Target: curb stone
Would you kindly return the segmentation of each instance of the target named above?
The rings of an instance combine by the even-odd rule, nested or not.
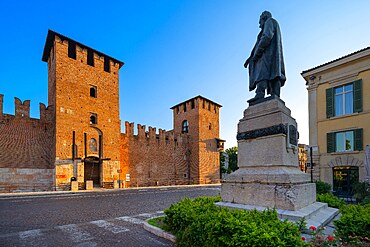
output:
[[[144,229],[151,233],[155,235],[166,239],[174,243],[176,243],[176,237],[173,235],[167,232],[166,232],[159,228],[151,225],[148,222],[149,219],[145,221],[143,225]]]
[[[87,193],[106,192],[129,191],[159,189],[164,189],[162,190],[173,188],[187,188],[216,187],[214,188],[220,187],[220,183],[216,184],[205,184],[183,185],[178,185],[160,186],[138,187],[121,188],[117,189],[94,188],[93,190],[83,190],[73,191],[69,190],[65,191],[34,191],[6,192],[0,192],[0,197],[9,197],[26,196],[49,195],[70,194]]]

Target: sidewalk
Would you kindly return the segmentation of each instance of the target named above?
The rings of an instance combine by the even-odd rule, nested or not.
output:
[[[176,188],[198,187],[217,187],[221,185],[222,184],[198,184],[196,185],[180,185],[162,186],[140,187],[121,188],[113,189],[98,188],[96,187],[92,190],[86,190],[70,191],[72,190],[66,191],[49,191],[27,192],[16,192],[4,193],[0,193],[0,198],[3,197],[11,197],[26,196],[47,195],[69,194],[87,193],[102,192],[126,191],[135,190],[144,190],[155,189]]]

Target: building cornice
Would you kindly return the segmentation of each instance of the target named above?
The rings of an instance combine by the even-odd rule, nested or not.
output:
[[[323,64],[308,70],[302,72],[301,75],[304,77],[306,77],[313,74],[322,72],[329,69],[339,66],[343,64],[348,63],[367,56],[370,56],[370,47],[368,47],[363,49],[347,55],[334,60]]]

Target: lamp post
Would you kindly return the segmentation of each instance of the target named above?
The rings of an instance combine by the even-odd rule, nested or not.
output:
[[[313,169],[312,154],[312,145],[310,148],[310,171],[311,179],[311,183],[313,183]]]

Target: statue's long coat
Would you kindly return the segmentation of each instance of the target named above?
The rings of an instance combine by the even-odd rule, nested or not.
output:
[[[265,22],[263,28],[257,37],[257,41],[251,53],[251,58],[255,57],[260,58],[255,61],[252,59],[249,65],[249,83],[250,81],[249,90],[251,91],[255,89],[258,82],[265,80],[271,80],[279,78],[281,82],[282,87],[285,83],[286,79],[285,74],[285,70],[283,58],[282,40],[281,35],[279,24],[276,20],[272,18],[268,18]],[[270,90],[268,87],[268,94]]]

